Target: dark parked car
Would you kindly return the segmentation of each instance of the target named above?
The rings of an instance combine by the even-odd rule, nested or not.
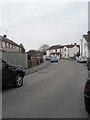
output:
[[[86,84],[85,83],[84,93],[84,97],[85,107],[87,112],[90,113],[90,78],[88,78]]]
[[[84,97],[85,107],[87,112],[90,113],[90,60],[89,58],[87,64],[88,74],[88,78],[85,84],[84,91]]]
[[[3,74],[1,75],[0,76],[0,80],[3,80],[2,81],[2,86],[10,84],[14,86],[15,87],[21,87],[23,84],[23,80],[25,73],[25,71],[23,67],[21,66],[13,65],[9,64],[5,61],[0,58],[0,74]],[[1,81],[0,82],[1,84]]]

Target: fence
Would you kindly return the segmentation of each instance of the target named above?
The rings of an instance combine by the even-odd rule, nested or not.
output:
[[[36,58],[38,57],[34,57],[28,60],[28,68],[33,67],[37,65],[38,65],[43,62],[43,58],[42,57]]]
[[[8,62],[8,63],[16,65],[20,65],[24,67],[24,68],[28,68],[28,60],[27,53],[17,53],[13,52],[15,53],[9,52],[2,52],[2,58]]]

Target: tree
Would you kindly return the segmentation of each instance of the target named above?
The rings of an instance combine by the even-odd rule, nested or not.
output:
[[[24,53],[25,53],[25,49],[23,45],[21,44],[20,43],[21,52]]]
[[[50,46],[46,44],[42,44],[44,45],[41,45],[39,49],[42,53],[44,55],[46,55],[46,51],[49,47]]]

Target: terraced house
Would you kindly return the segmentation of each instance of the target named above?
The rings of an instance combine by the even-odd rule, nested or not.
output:
[[[21,52],[21,48],[20,45],[16,44],[16,43],[9,39],[8,39],[6,35],[2,36],[0,34],[0,51],[7,52]]]

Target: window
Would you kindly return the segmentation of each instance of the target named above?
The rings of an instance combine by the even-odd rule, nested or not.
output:
[[[54,51],[57,52],[57,49]]]
[[[62,52],[62,49],[60,49],[60,52]]]
[[[65,51],[67,50],[65,49],[64,49]]]
[[[2,47],[6,48],[5,47],[5,42],[3,40],[2,45]]]
[[[86,51],[85,53],[85,58],[86,56]]]
[[[14,49],[14,45],[12,45],[13,50]]]
[[[65,56],[66,58],[66,53]]]
[[[7,48],[9,48],[9,43],[6,43]]]
[[[10,48],[12,48],[12,44],[10,44]]]
[[[2,63],[2,68],[5,68],[6,66],[6,65],[3,61]]]

